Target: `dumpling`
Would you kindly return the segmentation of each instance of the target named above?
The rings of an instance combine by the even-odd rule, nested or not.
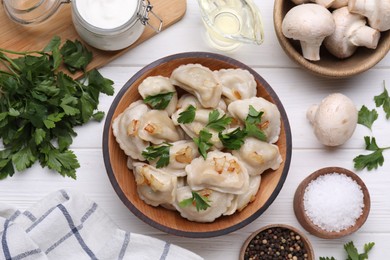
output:
[[[133,174],[134,174],[138,193],[141,199],[148,204],[153,206],[157,206],[161,204],[172,204],[175,200],[176,196],[177,182],[177,177],[167,173],[152,166],[144,163],[137,162],[132,165],[134,169]]]
[[[177,189],[176,203],[174,204],[178,212],[180,212],[181,216],[191,221],[202,222],[213,222],[217,218],[221,216],[230,206],[234,196],[235,195],[223,193],[209,189],[205,189],[197,191],[200,195],[206,197],[210,206],[205,210],[201,210],[197,211],[196,206],[197,205],[191,204],[185,207],[180,207],[179,204],[181,201],[192,198],[192,191],[189,186],[185,186]]]
[[[232,202],[231,206],[229,208],[224,214],[225,215],[230,215],[236,212],[237,211],[242,211],[248,204],[254,200],[259,189],[261,182],[261,175],[256,175],[258,176],[251,176],[249,182],[249,188],[247,192],[243,194],[237,195],[235,195],[235,197]]]
[[[150,110],[143,115],[140,119],[139,124],[138,134],[141,139],[148,141],[154,144],[160,144],[164,142],[174,142],[183,139],[182,136],[168,115],[166,111],[160,110]]]
[[[182,65],[173,71],[170,78],[172,82],[172,84],[177,86],[196,96],[199,101],[203,107],[208,108],[216,108],[218,105],[221,98],[222,88],[216,76],[210,69],[199,64],[185,64],[187,65]]]
[[[120,147],[126,154],[134,159],[144,161],[145,159],[141,154],[144,149],[149,146],[149,142],[141,139],[138,134],[139,119],[146,113],[150,110],[147,105],[144,104],[143,101],[138,101],[133,103],[114,119],[113,124],[112,122],[113,133]]]
[[[249,107],[252,106],[256,111],[260,111],[264,112],[260,125],[261,128],[265,133],[267,137],[267,141],[270,143],[275,143],[279,138],[280,131],[281,127],[280,113],[276,105],[260,97],[253,97],[249,99],[241,100],[234,101],[228,105],[228,111],[233,117],[238,119],[244,122],[248,115],[249,111]]]
[[[249,175],[253,176],[262,174],[265,171],[270,168],[274,170],[278,169],[283,160],[279,152],[278,146],[264,142],[252,137],[248,137],[250,138],[246,138],[244,143],[239,150],[232,151],[232,154],[240,160],[242,161],[248,171]]]
[[[138,90],[143,99],[144,99],[151,96],[155,96],[160,94],[164,94],[172,92],[174,93],[168,105],[165,109],[168,113],[169,117],[176,109],[178,98],[177,93],[175,88],[172,84],[169,78],[161,76],[151,76],[149,77],[148,77],[139,85]]]
[[[192,161],[185,169],[187,173],[187,181],[189,186],[194,190],[199,190],[207,188],[226,193],[241,194],[247,192],[249,185],[249,175],[244,165],[235,157],[229,153],[225,153],[218,151],[212,151],[207,154],[207,158],[200,157]]]
[[[236,100],[241,100],[250,98],[256,96],[257,90],[257,84],[255,80],[253,75],[248,71],[243,69],[222,69],[215,72],[219,79],[222,86],[222,95],[226,97],[228,102],[229,103]]]
[[[169,164],[165,167],[161,169],[168,173],[172,174],[176,176],[186,176],[187,174],[184,168],[193,161],[192,160],[200,156],[199,155],[198,148],[194,142],[190,140],[183,140],[172,143],[169,150]]]

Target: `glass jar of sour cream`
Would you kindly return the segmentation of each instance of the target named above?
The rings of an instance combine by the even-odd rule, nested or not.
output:
[[[152,6],[148,0],[3,0],[4,7],[9,17],[14,21],[24,25],[34,25],[45,21],[51,17],[63,3],[71,3],[72,13],[72,20],[76,30],[80,37],[91,46],[103,50],[113,51],[122,49],[127,47],[134,43],[142,34],[146,25],[152,27],[156,32],[160,32],[162,27],[162,20],[152,10]],[[155,26],[149,24],[149,13],[155,17],[159,24]]]
[[[129,46],[139,38],[143,32],[145,27],[148,23],[149,18],[148,13],[153,9],[148,1],[122,0],[72,0],[72,15],[73,23],[80,37],[93,47],[104,50],[117,50],[125,48]],[[159,17],[160,24],[156,31],[159,32],[163,23]]]

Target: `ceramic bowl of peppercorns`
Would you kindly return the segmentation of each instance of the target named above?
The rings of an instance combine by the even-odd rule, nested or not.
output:
[[[315,259],[314,252],[310,242],[306,236],[300,231],[294,227],[283,224],[270,224],[252,233],[243,244],[239,258],[241,260],[270,259],[275,260],[273,259],[313,260]]]

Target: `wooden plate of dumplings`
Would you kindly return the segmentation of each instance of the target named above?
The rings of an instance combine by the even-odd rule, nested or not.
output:
[[[103,152],[105,165],[108,176],[114,189],[119,197],[132,213],[148,224],[164,232],[180,236],[196,238],[202,238],[220,236],[238,230],[258,218],[273,202],[281,190],[287,176],[290,164],[292,147],[290,126],[283,106],[273,89],[263,78],[252,69],[238,61],[222,55],[202,52],[191,52],[177,54],[160,59],[148,65],[135,74],[124,86],[117,95],[108,112],[104,128],[103,139]],[[169,78],[174,70],[180,66],[188,64],[199,64],[208,68],[213,71],[224,69],[243,69],[249,71],[254,77],[257,87],[257,97],[261,97],[274,104],[279,109],[281,122],[279,139],[275,144],[279,149],[282,162],[277,170],[269,169],[262,173],[260,187],[252,202],[240,211],[236,211],[233,215],[219,217],[212,222],[203,223],[191,221],[182,217],[178,211],[170,210],[160,206],[156,207],[146,204],[138,195],[134,175],[127,165],[128,157],[121,149],[113,133],[112,123],[129,105],[142,99],[138,91],[138,86],[147,78],[151,76],[161,76]],[[180,98],[180,91],[178,92]]]

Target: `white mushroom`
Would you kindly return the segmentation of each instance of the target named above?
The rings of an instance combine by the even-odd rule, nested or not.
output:
[[[348,0],[336,0],[331,4],[330,8],[336,9],[346,6],[348,6]]]
[[[319,4],[327,8],[331,6],[335,1],[338,1],[336,0],[292,0],[292,2],[298,5],[299,4],[307,3],[311,2]]]
[[[358,112],[352,101],[344,95],[339,93],[334,93],[323,99],[320,105],[315,105],[309,108],[307,112],[307,117],[313,126],[315,135],[322,144],[329,146],[336,146],[344,144],[352,135],[357,125]]]
[[[390,0],[349,0],[348,5],[349,11],[353,13],[357,13],[367,17],[369,24],[371,27],[380,31],[385,31],[390,29]]]
[[[330,53],[339,58],[346,58],[351,56],[356,50],[358,46],[363,46],[368,48],[375,49],[377,46],[380,36],[380,32],[366,25],[366,21],[365,17],[358,14],[350,13],[347,7],[342,7],[342,8],[334,10],[332,14],[335,22],[336,26],[335,32],[331,35],[325,38],[324,44]]]
[[[331,6],[335,1],[336,0],[313,0],[310,2],[314,2],[327,8]]]
[[[310,0],[292,0],[293,3],[297,5],[310,2]]]
[[[320,59],[320,47],[325,37],[331,35],[335,29],[335,24],[332,15],[329,10],[322,6],[317,4],[308,4],[297,5],[288,11],[282,23],[282,31],[285,36],[300,41],[301,46],[304,57],[309,60],[315,61]]]

